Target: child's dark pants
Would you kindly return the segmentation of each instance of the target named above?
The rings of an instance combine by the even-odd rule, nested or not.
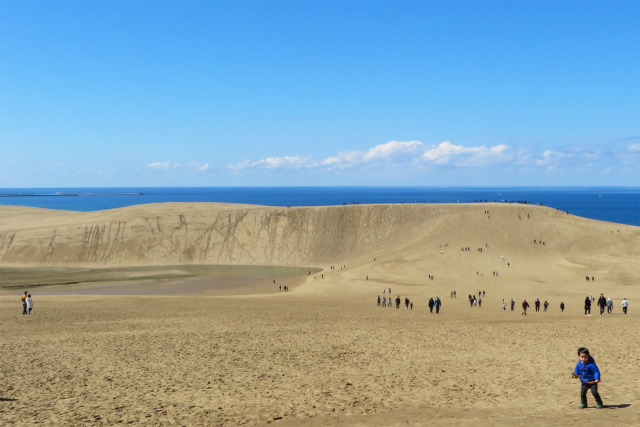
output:
[[[597,405],[601,405],[602,407],[602,400],[598,392],[597,387],[597,383],[590,384],[584,383],[582,383],[581,392],[581,403],[586,406],[587,404],[587,390],[590,389],[592,394],[596,401]]]

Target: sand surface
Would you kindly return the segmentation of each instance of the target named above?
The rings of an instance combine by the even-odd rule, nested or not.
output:
[[[166,204],[90,213],[68,213],[0,206],[0,272],[18,268],[23,277],[0,275],[0,373],[0,425],[136,424],[215,425],[259,424],[294,425],[571,425],[588,422],[612,425],[640,425],[640,228],[578,218],[549,208],[520,205],[402,205],[299,208],[291,209],[204,204]],[[172,289],[208,280],[204,273],[180,278],[182,264],[223,264],[316,267],[323,271],[286,278],[295,284],[290,292],[258,292],[267,277],[254,276],[244,288],[231,279],[223,286],[175,293]],[[21,316],[20,286],[42,282],[33,268],[62,270],[107,268],[123,274],[98,284],[116,295],[89,295],[93,287],[80,284],[67,293],[63,284],[49,294],[37,286],[27,288],[34,296],[34,314]],[[576,348],[589,347],[603,374],[599,390],[607,408],[579,410],[579,383],[569,377],[577,361]],[[584,317],[582,307],[585,296],[602,293],[616,301],[613,315]],[[146,292],[156,279],[132,280],[123,269],[140,264],[175,274],[161,279],[163,292]],[[376,307],[375,298],[390,293],[415,302],[413,310]],[[549,300],[550,311],[520,315],[520,301]],[[441,314],[430,314],[425,302],[436,295],[444,301]],[[486,290],[481,308],[470,308],[466,295]],[[502,298],[516,300],[516,311],[502,310]],[[619,303],[624,296],[630,300],[629,314],[623,315]],[[55,276],[63,282],[74,281],[72,273]],[[563,314],[558,310],[561,300],[568,306]]]
[[[308,275],[317,273],[321,269],[306,267],[208,265],[185,265],[187,266],[103,267],[0,267],[0,295],[15,295],[16,291],[36,292],[40,295],[189,295],[193,294],[206,295],[252,295],[277,293],[283,290],[292,290],[304,281]]]

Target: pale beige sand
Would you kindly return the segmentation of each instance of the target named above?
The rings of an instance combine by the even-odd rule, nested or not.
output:
[[[325,269],[288,293],[228,296],[203,295],[169,296],[40,295],[34,290],[34,315],[21,316],[20,291],[0,297],[0,371],[0,424],[115,424],[121,422],[139,424],[222,425],[274,423],[284,425],[487,425],[568,425],[586,422],[614,425],[640,424],[640,262],[640,228],[577,218],[548,208],[518,205],[411,205],[281,209],[276,208],[170,204],[101,212],[64,214],[23,208],[0,208],[0,265],[97,266],[226,263],[315,266]],[[576,348],[588,345],[604,376],[599,390],[608,408],[579,410],[579,384],[569,376],[577,360]],[[584,317],[581,306],[585,296],[602,292],[617,303],[613,315]],[[415,302],[414,310],[375,307],[375,297],[385,288]],[[551,311],[520,316],[519,302],[548,299]],[[465,295],[486,289],[483,308],[470,308]],[[428,314],[427,297],[438,295],[444,300],[442,314]],[[516,299],[516,312],[502,311],[501,298]],[[629,315],[621,315],[620,300],[626,296],[631,302]],[[568,306],[564,314],[558,311],[560,300]],[[458,299],[448,298],[451,289],[457,289]],[[596,277],[595,283],[585,281],[586,274]],[[460,246],[471,246],[471,252],[460,252]]]

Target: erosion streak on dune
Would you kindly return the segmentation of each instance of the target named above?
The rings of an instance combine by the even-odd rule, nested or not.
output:
[[[215,204],[169,204],[144,205],[101,212],[63,214],[59,211],[47,219],[49,211],[26,208],[11,208],[27,212],[25,219],[0,224],[0,262],[6,264],[45,264],[54,265],[90,264],[105,265],[196,264],[271,264],[296,265],[356,260],[382,253],[397,252],[404,248],[445,241],[453,247],[470,244],[474,250],[488,242],[507,245],[520,252],[535,239],[547,239],[548,252],[570,254],[572,248],[578,246],[580,251],[586,253],[599,252],[610,243],[601,241],[612,227],[606,223],[582,219],[548,208],[526,205],[475,204],[465,205],[368,205],[296,208],[251,207]],[[633,230],[637,228],[615,224],[616,229]],[[488,207],[490,215],[483,215]]]

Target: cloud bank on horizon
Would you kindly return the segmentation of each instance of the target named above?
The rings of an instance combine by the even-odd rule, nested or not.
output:
[[[353,173],[367,173],[373,170],[382,173],[400,169],[406,172],[473,170],[480,171],[491,171],[501,169],[527,171],[548,174],[556,174],[561,170],[568,173],[579,168],[589,168],[596,172],[607,174],[615,169],[632,177],[629,186],[638,185],[632,181],[640,167],[640,143],[628,144],[618,151],[607,152],[590,146],[575,146],[554,150],[547,149],[536,152],[530,149],[515,149],[506,144],[467,146],[453,144],[449,141],[428,145],[418,140],[404,141],[392,141],[376,145],[367,150],[354,150],[342,151],[328,157],[317,159],[301,154],[265,157],[261,159],[248,159],[225,166],[211,167],[209,162],[203,164],[196,162],[185,164],[168,161],[148,163],[145,168],[172,173],[179,169],[203,172],[226,170],[235,174],[252,173],[265,174],[284,173],[291,177],[304,178],[305,174],[317,174],[332,175],[347,171]],[[628,141],[633,141],[640,138],[629,138]]]
[[[366,168],[373,165],[378,168],[409,167],[414,167],[418,168],[431,165],[440,166],[448,166],[460,168],[469,167],[483,167],[510,161],[514,158],[507,145],[499,145],[487,148],[485,145],[468,147],[455,145],[448,141],[443,142],[427,149],[421,141],[394,141],[377,145],[366,151],[345,151],[316,162],[311,161],[308,157],[297,156],[270,157],[256,161],[246,161],[227,166],[232,170],[238,170],[263,167],[268,169],[285,168],[299,169],[300,168],[333,170],[338,169],[349,169]]]
[[[422,141],[397,141],[393,140],[373,147],[367,151],[349,151],[339,152],[335,155],[316,161],[301,155],[269,157],[255,161],[247,160],[226,166],[229,170],[236,171],[251,169],[302,169],[331,171],[342,169],[363,170],[370,167],[389,169],[400,167],[420,169],[429,168],[445,168],[450,169],[491,168],[497,166],[508,166],[524,168],[544,168],[547,172],[563,166],[569,167],[576,165],[609,168],[617,164],[630,167],[629,172],[640,167],[640,144],[629,144],[617,153],[604,153],[598,149],[586,146],[569,147],[562,151],[545,150],[539,154],[527,149],[514,150],[510,145],[502,144],[488,147],[484,145],[474,146],[456,145],[447,140],[436,145],[426,146]]]

